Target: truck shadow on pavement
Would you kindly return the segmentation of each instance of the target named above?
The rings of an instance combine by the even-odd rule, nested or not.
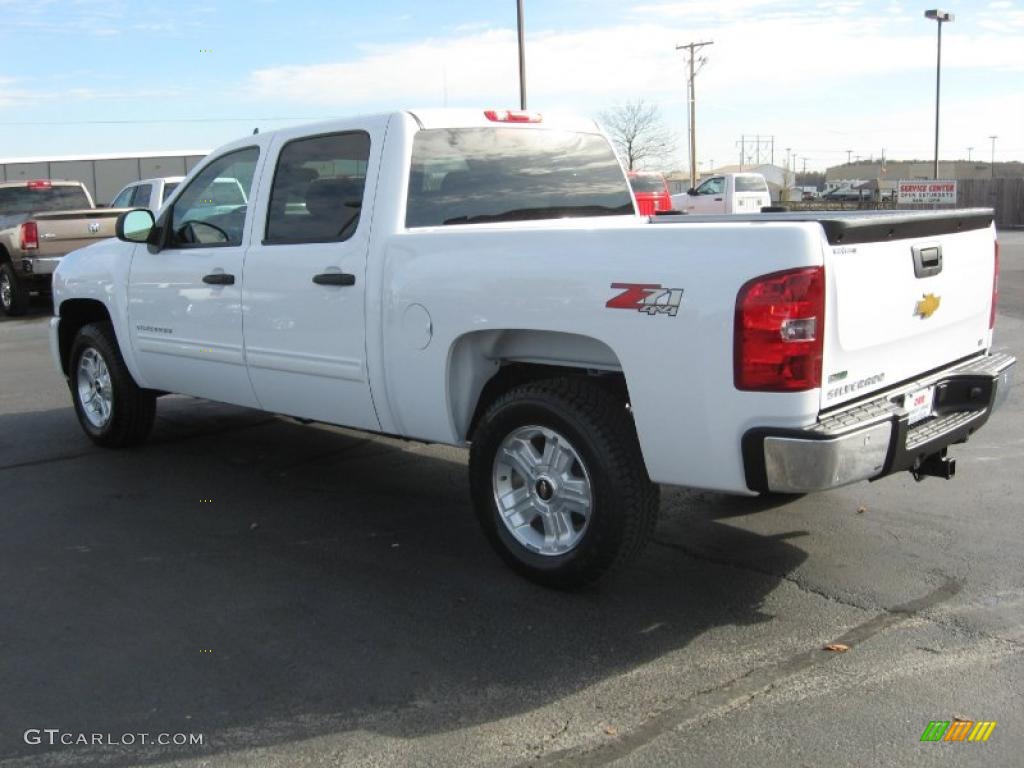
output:
[[[668,491],[669,515],[641,562],[607,583],[574,595],[543,590],[513,575],[490,550],[474,521],[466,487],[464,453],[297,425],[254,412],[182,398],[165,398],[152,442],[134,451],[108,452],[95,449],[81,435],[70,409],[0,416],[0,482],[5,500],[0,521],[0,674],[0,762],[17,757],[38,764],[128,765],[270,745],[357,728],[405,737],[444,732],[533,710],[687,645],[715,627],[768,621],[760,602],[807,555],[783,537],[761,537],[718,520],[766,505],[761,501]],[[29,746],[21,736],[29,728],[55,728],[74,733],[204,733],[206,747],[160,749]],[[715,563],[739,556],[765,563],[764,574]],[[26,453],[17,437],[31,434]]]

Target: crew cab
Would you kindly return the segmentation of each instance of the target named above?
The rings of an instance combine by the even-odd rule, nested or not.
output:
[[[687,213],[706,214],[715,214],[756,213],[771,205],[770,193],[764,175],[757,173],[717,174],[701,183],[698,187],[690,189],[683,193],[672,195],[672,208]]]
[[[96,210],[87,189],[78,181],[36,180],[0,183],[0,311],[11,316],[22,315],[27,311],[31,292],[47,293],[50,289],[51,276],[61,258],[68,252],[97,240],[113,237],[118,211]]]
[[[145,208],[120,215],[117,237],[66,256],[55,275],[51,345],[56,367],[67,378],[80,426],[101,447],[141,443],[151,430],[158,395],[170,392],[421,441],[469,446],[470,491],[478,519],[495,549],[519,572],[544,584],[567,587],[592,581],[636,555],[655,526],[661,483],[746,495],[819,491],[900,471],[951,477],[955,466],[946,449],[981,428],[1008,390],[1014,359],[992,350],[999,253],[990,210],[881,214],[637,215],[625,173],[594,121],[516,111],[426,110],[339,120],[245,137],[208,155],[155,216]],[[238,180],[248,203],[230,208],[210,206],[211,188],[223,178]]]

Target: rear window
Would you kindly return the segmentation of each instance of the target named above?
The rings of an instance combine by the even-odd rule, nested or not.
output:
[[[638,174],[629,177],[630,183],[635,193],[645,193],[664,194],[666,190],[664,178],[660,175],[656,174]]]
[[[735,179],[735,192],[768,192],[767,187],[764,180],[756,177],[746,176],[737,176]]]
[[[163,190],[163,200],[166,201],[173,193],[175,189],[179,186],[179,182],[173,182],[171,183],[165,183]]]
[[[409,227],[592,216],[635,214],[623,172],[609,144],[601,135],[552,130],[499,128],[429,129],[417,133],[413,145],[406,222]]]
[[[78,186],[54,186],[45,188],[11,187],[0,188],[0,215],[56,211],[93,208],[83,189]]]

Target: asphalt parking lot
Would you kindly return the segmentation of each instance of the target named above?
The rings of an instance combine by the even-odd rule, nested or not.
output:
[[[471,515],[462,451],[299,425],[260,413],[178,397],[161,399],[154,439],[136,451],[108,452],[93,447],[81,432],[46,347],[47,306],[37,303],[30,318],[0,321],[0,766],[213,766],[530,765],[715,766],[1018,765],[1024,745],[1024,471],[1024,396],[1021,379],[1005,407],[969,444],[956,447],[957,478],[915,483],[909,474],[782,503],[666,488],[657,539],[639,564],[612,581],[578,595],[545,591],[514,576],[488,548]],[[1002,298],[995,345],[1024,359],[1024,231],[1002,235]],[[74,734],[203,734],[202,746],[29,744],[24,735],[30,728]],[[986,743],[920,743],[928,722],[958,717],[999,723]],[[851,647],[845,654],[821,650],[834,641]]]

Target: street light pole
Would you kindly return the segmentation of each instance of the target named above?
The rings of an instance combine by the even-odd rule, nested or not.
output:
[[[935,123],[935,136],[933,178],[938,180],[939,136],[940,92],[941,58],[941,39],[942,23],[947,22],[952,22],[955,18],[953,14],[936,9],[925,11],[925,17],[934,20],[938,23],[937,48],[936,84]]]
[[[991,160],[990,164],[991,178],[994,178],[994,160],[995,142],[998,136],[994,135],[989,136],[991,143]]]
[[[524,23],[523,0],[517,0],[517,20],[518,42],[518,52],[520,95],[520,108],[524,110],[527,108],[526,87],[525,53],[524,32]]]

